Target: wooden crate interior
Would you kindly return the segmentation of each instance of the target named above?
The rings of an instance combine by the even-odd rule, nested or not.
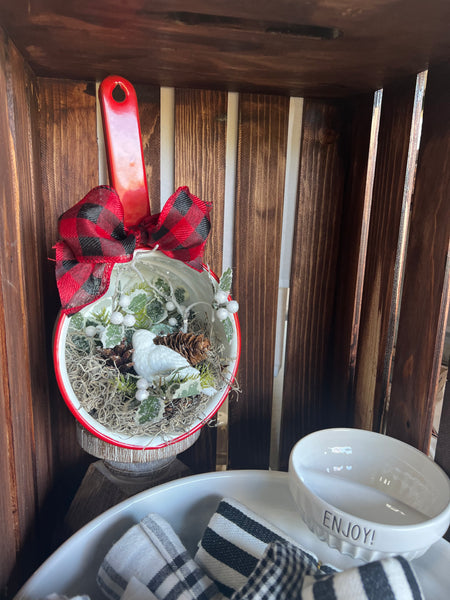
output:
[[[233,295],[239,303],[242,349],[238,380],[242,392],[229,398],[226,425],[203,428],[199,441],[180,457],[195,473],[215,470],[218,462],[230,469],[285,469],[293,443],[307,433],[328,426],[354,426],[388,433],[428,453],[441,368],[449,300],[450,164],[449,3],[444,0],[364,2],[262,2],[256,11],[254,2],[121,2],[109,0],[71,2],[6,0],[0,7],[0,171],[2,206],[2,235],[0,243],[0,343],[2,348],[0,406],[0,522],[0,583],[8,598],[54,548],[62,518],[92,458],[77,443],[75,421],[60,396],[53,373],[52,332],[59,307],[52,260],[58,217],[106,177],[95,85],[112,72],[128,78],[137,90],[152,214],[178,185],[188,185],[193,193],[213,203],[213,227],[204,258],[216,273],[231,263],[234,272]]]

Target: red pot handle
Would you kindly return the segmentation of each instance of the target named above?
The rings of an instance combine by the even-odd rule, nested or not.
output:
[[[131,83],[120,76],[111,75],[105,78],[99,87],[99,97],[101,108],[110,180],[111,184],[118,194],[124,207],[124,222],[127,227],[134,226],[150,213],[147,184],[136,93]]]

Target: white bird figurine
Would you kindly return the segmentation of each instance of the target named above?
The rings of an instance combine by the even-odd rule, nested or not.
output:
[[[198,370],[191,366],[187,359],[177,352],[168,347],[161,345],[156,345],[153,341],[156,335],[147,330],[140,329],[133,334],[132,343],[134,349],[133,358],[134,368],[137,374],[145,379],[150,383],[156,380],[164,379],[175,374],[183,378],[191,376],[198,377],[199,373]]]

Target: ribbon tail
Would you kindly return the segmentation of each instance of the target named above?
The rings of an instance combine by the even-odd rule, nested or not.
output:
[[[84,263],[78,262],[75,257],[71,254],[70,250],[64,242],[58,242],[55,247],[56,249],[56,263],[55,270],[56,280],[61,302],[61,310],[64,314],[71,315],[103,296],[106,292],[109,286],[111,274],[114,265],[109,263],[94,263],[90,262]]]

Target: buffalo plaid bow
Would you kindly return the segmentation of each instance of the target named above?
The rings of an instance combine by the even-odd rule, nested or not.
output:
[[[149,216],[132,228],[126,228],[123,221],[124,213],[122,204],[116,192],[110,186],[99,186],[90,191],[84,198],[59,218],[59,233],[61,240],[56,243],[56,278],[63,312],[70,315],[101,297],[108,289],[112,269],[115,263],[131,262],[135,248],[156,248],[170,257],[183,261],[196,270],[202,270],[201,257],[210,229],[209,213],[212,205],[192,195],[187,187],[181,187],[169,198],[160,214]]]

